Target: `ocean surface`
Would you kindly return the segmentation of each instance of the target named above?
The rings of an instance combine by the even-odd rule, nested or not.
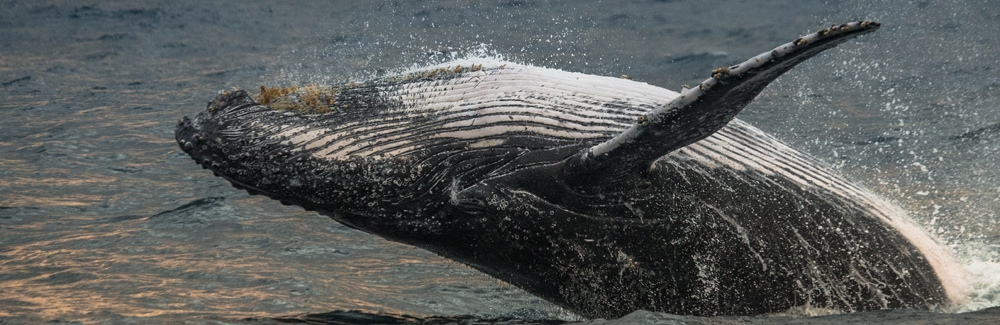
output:
[[[1000,284],[1000,1],[703,1],[685,0],[581,1],[254,1],[4,1],[0,6],[0,324],[55,322],[151,324],[182,322],[200,324],[306,321],[357,324],[417,322],[430,323],[754,323],[933,322],[970,324],[999,319]],[[859,19],[880,20],[883,28],[802,64],[765,90],[739,117],[832,165],[843,174],[903,207],[910,216],[949,248],[966,269],[973,288],[965,301],[936,312],[894,311],[823,316],[829,311],[793,310],[782,316],[700,318],[639,311],[618,320],[587,320],[465,266],[430,253],[350,229],[322,216],[235,189],[194,163],[173,141],[176,120],[200,112],[218,91],[358,80],[453,58],[486,56],[571,71],[628,77],[674,90],[709,77],[712,68],[733,64],[823,27]]]

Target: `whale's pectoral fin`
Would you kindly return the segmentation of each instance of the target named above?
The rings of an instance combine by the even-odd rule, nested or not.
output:
[[[562,174],[568,183],[602,182],[609,177],[621,178],[622,174],[631,173],[648,168],[652,162],[672,151],[705,138],[724,127],[769,84],[781,75],[803,61],[854,37],[874,31],[879,27],[879,22],[863,21],[836,26],[813,33],[754,57],[738,65],[716,69],[709,78],[696,87],[684,90],[675,100],[638,118],[637,122],[627,130],[612,139],[581,151],[566,161]]]

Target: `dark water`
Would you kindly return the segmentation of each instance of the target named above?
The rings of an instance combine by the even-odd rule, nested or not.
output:
[[[706,78],[711,68],[734,63],[827,25],[865,18],[883,21],[883,29],[803,64],[766,90],[740,117],[837,167],[843,173],[902,206],[919,223],[954,250],[975,285],[967,300],[948,312],[981,312],[963,315],[902,311],[820,317],[700,318],[638,312],[612,323],[869,322],[974,322],[1000,317],[1000,311],[982,309],[1000,305],[1000,32],[1000,3],[989,1],[526,1],[470,3],[455,1],[278,2],[232,3],[196,1],[101,2],[69,1],[0,1],[0,240],[0,323],[75,321],[86,323],[275,322],[277,318],[348,323],[418,321],[444,323],[555,323],[583,319],[461,265],[420,250],[348,229],[324,217],[239,191],[195,165],[173,142],[173,127],[178,117],[198,113],[219,90],[357,79],[452,57],[489,55],[532,64],[603,75],[622,75],[675,90]]]

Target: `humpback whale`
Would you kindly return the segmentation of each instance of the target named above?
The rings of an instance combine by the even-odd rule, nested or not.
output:
[[[758,129],[734,117],[771,82],[805,60],[847,40],[877,30],[878,22],[862,21],[824,28],[736,65],[713,70],[708,80],[677,93],[642,82],[562,71],[484,58],[463,59],[336,86],[262,87],[256,95],[243,90],[222,92],[194,118],[182,117],[176,129],[176,141],[196,162],[243,190],[321,213],[347,226],[397,242],[414,245],[465,264],[586,317],[616,318],[639,309],[691,315],[751,315],[784,311],[800,305],[851,312],[892,308],[939,309],[962,297],[961,269],[946,251],[906,217],[904,211]]]

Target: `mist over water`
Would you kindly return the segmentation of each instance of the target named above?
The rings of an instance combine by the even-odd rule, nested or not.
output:
[[[621,76],[675,90],[707,78],[712,68],[736,63],[825,26],[860,19],[879,20],[883,28],[808,61],[778,80],[738,117],[817,157],[908,211],[913,220],[949,247],[966,268],[974,287],[966,302],[948,311],[972,311],[1000,305],[1000,225],[1000,63],[1000,5],[989,1],[753,1],[746,2],[639,1],[502,1],[474,4],[452,1],[325,3],[164,1],[152,2],[5,1],[0,5],[0,109],[7,117],[0,120],[0,317],[14,321],[142,322],[231,320],[347,310],[402,315],[577,321],[581,319],[538,298],[436,255],[349,229],[327,218],[238,190],[193,163],[173,142],[173,129],[178,117],[199,113],[219,90],[360,80],[457,58],[489,57],[592,74]],[[646,314],[634,316],[653,323],[673,318]]]

